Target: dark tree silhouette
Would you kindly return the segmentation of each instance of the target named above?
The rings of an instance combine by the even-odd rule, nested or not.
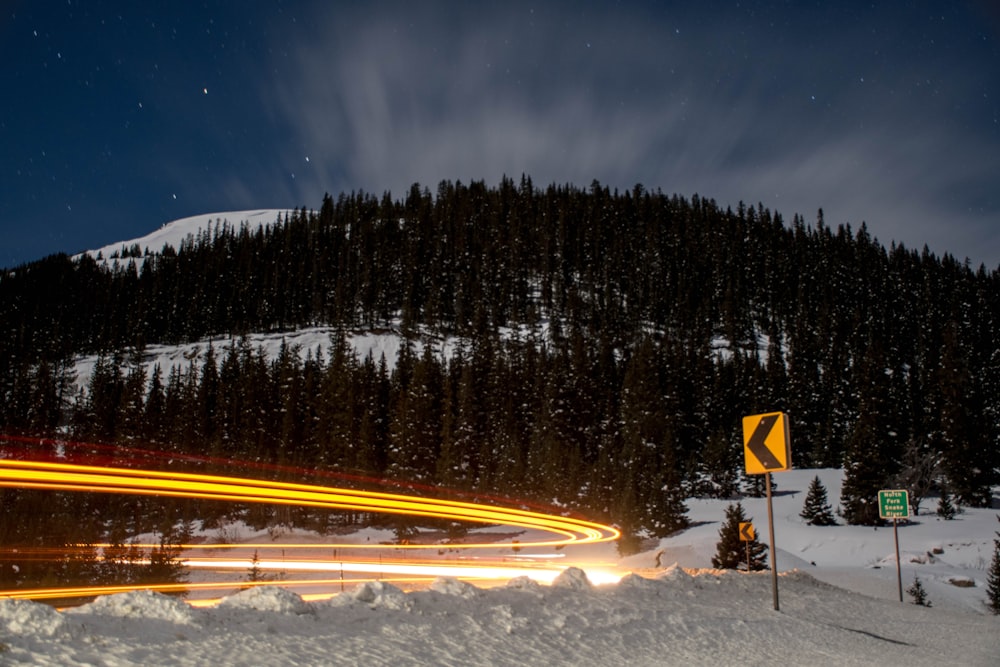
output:
[[[717,544],[717,553],[712,558],[712,567],[726,569],[744,569],[749,566],[749,571],[755,571],[768,569],[766,552],[768,547],[758,541],[755,534],[753,540],[745,541],[740,539],[740,523],[752,522],[752,519],[745,516],[741,503],[728,505],[725,511],[726,519],[719,531],[720,540]],[[746,555],[749,549],[749,563]]]
[[[809,486],[802,511],[800,515],[809,525],[822,526],[837,525],[831,506],[827,501],[827,491],[820,481],[819,477],[815,476]]]

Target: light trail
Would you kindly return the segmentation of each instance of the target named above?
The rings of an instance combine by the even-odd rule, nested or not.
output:
[[[0,486],[67,491],[83,491],[166,496],[214,500],[309,506],[323,508],[401,514],[486,524],[500,524],[543,531],[562,536],[562,539],[524,542],[518,546],[556,546],[613,541],[621,536],[617,529],[588,521],[513,508],[497,507],[461,501],[427,498],[388,493],[201,474],[129,469],[34,461],[0,460]],[[462,548],[476,548],[463,543]]]
[[[128,585],[111,585],[80,587],[56,587],[52,588],[0,591],[0,597],[15,599],[46,600],[101,596],[127,592],[139,589],[171,594],[185,593],[191,591],[212,591],[255,588],[279,584],[286,587],[305,586],[342,586],[347,583],[353,585],[369,582],[398,583],[411,583],[418,579],[414,577],[384,577],[379,579],[371,578],[357,578],[349,580],[333,579],[293,579],[277,581],[235,582],[230,581],[218,582],[151,584],[138,586]],[[188,600],[190,604],[197,606],[209,606],[213,603],[217,603],[221,597],[210,599]],[[330,597],[336,593],[329,594],[312,594]],[[429,583],[433,578],[422,578]]]
[[[507,580],[524,575],[530,570],[533,579],[549,584],[562,572],[564,568],[532,568],[483,564],[445,565],[428,561],[406,562],[337,561],[321,560],[297,560],[293,561],[258,561],[255,565],[262,570],[276,570],[300,572],[337,572],[370,574],[375,575],[418,576],[430,579],[446,576],[464,579]],[[223,568],[246,570],[247,560],[205,560],[189,559],[184,562],[187,567],[216,569]]]
[[[580,519],[514,508],[400,494],[224,476],[40,461],[0,460],[0,487],[160,496],[315,507],[320,508],[406,515],[492,525],[499,524],[549,533],[550,539],[426,544],[365,544],[343,543],[300,544],[178,544],[183,551],[243,549],[321,550],[401,550],[515,548],[559,547],[616,541],[621,535],[616,528]],[[453,565],[430,559],[383,562],[348,558],[275,560],[204,558],[193,557],[180,561],[190,569],[208,568],[216,570],[258,568],[262,570],[340,572],[340,579],[255,582],[255,585],[343,586],[366,580],[353,577],[345,582],[343,574],[387,576],[394,580],[425,581],[442,576],[481,581],[503,581],[522,575],[549,584],[566,566],[523,561]],[[36,599],[60,599],[101,595],[139,588],[169,592],[246,588],[248,581],[207,583],[37,589],[29,591],[0,591],[0,597],[22,597]],[[603,568],[587,572],[594,584],[616,581],[620,576]],[[133,545],[152,549],[160,545]]]

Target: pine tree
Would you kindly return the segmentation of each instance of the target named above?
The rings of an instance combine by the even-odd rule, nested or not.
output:
[[[259,566],[259,557],[258,550],[255,549],[251,562],[251,566],[248,570],[247,577],[248,581],[253,582],[263,581],[263,576],[261,568]]]
[[[704,454],[704,466],[707,474],[710,497],[723,498],[732,498],[738,495],[739,487],[739,478],[736,457],[736,449],[728,439],[726,432],[722,429],[717,429],[710,438],[706,446]]]
[[[889,383],[881,345],[873,341],[856,371],[859,396],[859,416],[849,436],[844,457],[845,478],[841,491],[841,507],[842,515],[850,525],[877,526],[883,524],[879,514],[877,501],[878,491],[886,488],[896,471],[891,449],[891,444],[898,429],[890,425],[892,410],[888,400]]]
[[[915,516],[919,515],[921,502],[931,489],[940,473],[940,454],[931,448],[926,438],[912,438],[905,443],[902,459],[902,467],[900,472],[892,486],[899,489],[908,489],[911,513]]]
[[[395,477],[411,481],[433,482],[435,473],[435,468],[440,452],[443,375],[440,365],[431,352],[431,348],[427,345],[420,360],[412,362],[412,374],[407,387],[397,398],[397,404],[390,425],[390,472]]]
[[[983,429],[976,426],[977,417],[982,411],[973,407],[978,399],[963,343],[959,325],[950,321],[943,332],[943,346],[940,365],[938,370],[941,407],[942,466],[956,497],[963,505],[975,507],[989,507],[991,500],[992,468],[989,459],[993,457],[992,449],[984,439]]]
[[[717,554],[712,557],[712,564],[714,568],[729,569],[739,569],[747,567],[747,553],[749,548],[749,571],[767,570],[767,558],[765,554],[768,547],[757,540],[756,535],[748,542],[740,539],[739,529],[741,523],[752,522],[751,518],[745,517],[742,503],[733,504],[729,504],[725,511],[726,521],[722,526],[719,533],[720,539],[717,545]]]
[[[830,505],[827,501],[827,492],[817,474],[810,484],[802,511],[800,515],[809,525],[822,526],[837,525]]]
[[[997,531],[994,540],[994,551],[990,567],[987,574],[987,606],[991,613],[995,615],[1000,615],[1000,531]],[[1000,521],[1000,515],[997,515],[998,521]]]
[[[918,577],[915,576],[913,584],[906,590],[907,594],[911,596],[913,603],[919,606],[930,607],[932,606],[927,596],[926,590],[923,587]]]
[[[145,567],[143,574],[143,583],[162,583],[166,582],[179,583],[185,582],[187,569],[179,557],[181,552],[180,544],[170,543],[173,538],[169,535],[163,535],[158,546],[152,547],[148,553],[148,563]],[[171,594],[183,595],[186,591],[177,591]]]
[[[105,584],[128,585],[137,583],[141,580],[143,567],[142,562],[146,555],[140,547],[133,543],[127,544],[119,540],[112,540],[112,543],[103,547],[101,560],[97,580]]]
[[[688,525],[687,510],[682,497],[676,457],[677,442],[674,429],[669,425],[657,374],[659,366],[654,342],[647,338],[638,347],[630,361],[624,377],[620,418],[622,425],[622,448],[619,455],[619,482],[616,487],[622,490],[621,499],[634,499],[639,524],[661,538]],[[624,490],[628,487],[633,495],[629,496]]]
[[[955,518],[957,511],[955,506],[952,501],[952,497],[948,488],[942,485],[941,492],[936,512],[937,516],[946,520],[952,520]]]
[[[742,471],[743,485],[743,491],[745,495],[754,498],[763,498],[766,494],[766,480],[764,475],[754,474],[748,474]],[[772,477],[772,490],[773,488],[773,477],[771,473],[766,474]]]
[[[164,437],[164,430],[165,394],[162,379],[162,372],[159,364],[155,364],[152,371],[147,395],[143,406],[142,435],[145,442],[156,442]]]
[[[112,443],[117,435],[119,426],[123,383],[121,359],[117,354],[109,356],[101,354],[98,358],[91,376],[82,415],[76,417],[77,437]]]

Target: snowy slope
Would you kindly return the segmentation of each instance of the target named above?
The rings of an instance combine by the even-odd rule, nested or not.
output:
[[[197,237],[199,230],[212,230],[218,225],[225,225],[237,231],[245,225],[252,230],[275,223],[279,214],[283,217],[289,212],[281,209],[257,209],[244,211],[233,211],[203,214],[180,219],[165,224],[155,231],[140,238],[113,243],[84,253],[96,258],[99,256],[106,260],[115,256],[120,256],[137,244],[143,254],[159,254],[165,245],[170,245],[176,250],[187,237]]]
[[[1000,665],[1000,618],[985,614],[986,569],[992,557],[998,510],[966,510],[953,521],[940,521],[933,514],[936,498],[925,500],[923,514],[899,528],[903,588],[919,576],[933,607],[899,603],[892,528],[810,527],[799,518],[810,479],[819,474],[834,509],[838,508],[842,470],[795,470],[776,474],[775,523],[781,611],[772,608],[770,575],[696,570],[710,567],[727,501],[689,499],[691,528],[633,556],[619,560],[612,546],[602,545],[565,555],[586,570],[588,562],[616,561],[624,579],[616,585],[591,587],[580,570],[570,570],[551,587],[518,578],[505,587],[485,590],[451,579],[438,580],[430,589],[406,593],[388,584],[368,584],[324,601],[307,603],[291,591],[275,588],[254,589],[233,595],[217,608],[195,609],[175,599],[139,592],[101,598],[89,605],[61,613],[37,603],[0,599],[0,662],[13,664],[176,665],[326,665],[334,664],[585,665]],[[210,214],[174,222],[144,238],[98,249],[105,258],[137,243],[155,253],[221,218],[232,224],[271,224],[279,210]],[[307,353],[329,345],[329,329],[314,329],[250,339],[273,355],[283,340]],[[358,333],[350,339],[359,356],[384,356],[392,368],[401,343],[397,334]],[[146,363],[183,367],[204,353],[207,342],[179,348],[148,347]],[[741,501],[762,542],[768,542],[766,501],[748,498]],[[94,359],[81,359],[77,382],[84,386]],[[217,355],[227,341],[215,341]],[[303,542],[301,534],[284,538]]]
[[[778,571],[799,569],[826,582],[861,593],[891,600],[899,600],[892,526],[878,528],[841,525],[829,527],[807,526],[800,517],[809,483],[817,475],[828,492],[828,501],[835,511],[839,506],[843,472],[839,469],[795,470],[775,474],[774,520]],[[937,497],[923,500],[921,514],[898,526],[903,588],[907,589],[918,575],[934,606],[947,610],[982,613],[985,600],[986,573],[993,551],[993,538],[1000,527],[997,510],[966,509],[952,521],[939,520],[935,513]],[[660,541],[661,563],[677,562],[685,567],[707,567],[718,540],[718,517],[723,516],[724,501],[690,499],[688,503],[690,514],[696,525],[680,535]],[[768,542],[766,499],[744,498],[742,502],[746,516],[753,519],[759,541]]]
[[[166,244],[177,250],[186,238],[194,238],[203,230],[210,231],[221,224],[237,230],[245,226],[252,230],[273,225],[280,215],[283,220],[291,212],[281,209],[258,209],[242,211],[232,211],[203,214],[175,220],[140,238],[121,241],[88,251],[77,256],[87,255],[114,264],[132,262],[139,270],[144,259],[124,256],[137,244],[143,254],[159,254]],[[253,349],[263,348],[270,359],[276,357],[282,343],[298,348],[303,358],[318,351],[327,354],[331,344],[330,337],[332,327],[314,327],[277,334],[250,334],[248,339]],[[165,378],[173,365],[185,371],[191,362],[199,366],[209,345],[215,346],[217,356],[221,357],[228,340],[207,340],[180,346],[149,345],[143,353],[148,378],[154,365],[159,365]],[[393,331],[378,332],[357,332],[349,339],[360,361],[370,354],[377,363],[384,356],[389,370],[394,367],[403,340]],[[77,387],[87,387],[97,356],[88,355],[78,358],[75,365]],[[414,350],[420,354],[423,348],[418,344]]]
[[[713,552],[726,501],[689,501],[694,527],[618,564],[624,577],[618,584],[591,587],[583,570],[569,569],[548,587],[521,577],[500,588],[481,589],[453,579],[439,579],[426,590],[406,593],[386,583],[366,584],[323,601],[305,602],[293,592],[271,587],[235,593],[214,609],[194,609],[177,600],[144,591],[105,597],[89,605],[61,613],[39,603],[0,599],[0,660],[11,664],[210,665],[617,665],[997,665],[1000,652],[1000,618],[984,613],[986,575],[998,511],[968,509],[952,522],[925,516],[899,529],[904,588],[918,575],[928,592],[931,609],[898,602],[892,529],[805,526],[798,516],[810,479],[818,473],[836,504],[841,473],[835,470],[795,470],[775,475],[779,494],[774,499],[781,611],[773,610],[770,574],[684,569],[672,564],[671,557],[690,568],[706,567]],[[595,544],[566,556],[581,563],[614,560],[614,547]],[[767,542],[765,501],[746,498],[744,504]],[[973,587],[956,587],[949,580],[972,580]],[[944,551],[930,560],[925,552],[936,546]]]
[[[211,345],[218,363],[225,359],[231,346],[237,346],[242,341],[228,338],[217,338],[180,345],[148,345],[143,349],[142,362],[148,382],[155,366],[159,366],[163,381],[168,377],[171,369],[175,367],[182,372],[200,368]],[[310,355],[315,359],[320,353],[325,360],[330,360],[336,332],[334,327],[318,326],[277,333],[254,333],[246,335],[246,341],[254,352],[262,351],[267,359],[276,359],[283,344],[297,352],[303,361]],[[400,352],[407,342],[396,327],[374,331],[353,331],[346,334],[347,341],[359,362],[363,362],[370,356],[377,366],[383,358],[390,373],[394,369]],[[99,355],[90,354],[75,357],[73,367],[72,393],[88,388]],[[452,338],[444,339],[432,336],[424,336],[419,340],[411,341],[415,355],[422,355],[425,345],[432,345],[435,354],[447,359],[453,354],[457,341]]]
[[[315,357],[318,352],[323,354],[325,359],[330,359],[331,336],[336,330],[332,327],[313,327],[280,333],[258,333],[246,335],[246,339],[253,351],[263,350],[268,359],[277,358],[282,343],[298,351],[303,360],[311,354]],[[226,357],[228,346],[240,342],[224,338],[174,346],[150,345],[143,350],[143,362],[148,376],[154,366],[159,365],[164,378],[174,365],[185,372],[193,362],[194,368],[200,368],[210,344],[213,348],[218,363]],[[389,329],[379,332],[356,332],[348,335],[348,340],[360,362],[370,354],[376,362],[385,357],[388,369],[394,368],[403,340],[399,334]],[[75,386],[87,388],[98,355],[85,355],[75,359],[74,370],[76,374]],[[417,354],[422,353],[422,347],[418,343],[414,348]]]

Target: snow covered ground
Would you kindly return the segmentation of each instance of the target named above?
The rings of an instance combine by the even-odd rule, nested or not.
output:
[[[921,515],[899,528],[903,589],[919,576],[932,608],[899,602],[892,528],[808,527],[799,516],[810,480],[817,474],[828,491],[830,504],[837,509],[842,472],[838,470],[795,470],[775,475],[774,515],[781,611],[773,610],[770,574],[710,570],[727,501],[689,500],[692,528],[621,560],[612,544],[565,550],[565,562],[580,566],[566,570],[550,587],[522,577],[490,590],[453,579],[438,579],[426,589],[406,592],[385,582],[363,584],[324,601],[306,602],[297,593],[273,586],[233,593],[215,608],[195,608],[178,599],[144,591],[103,597],[90,604],[61,612],[41,603],[0,599],[0,663],[43,665],[619,665],[940,665],[1000,666],[1000,618],[985,613],[986,571],[992,557],[998,511],[966,509],[952,521],[938,520],[933,511],[937,499],[926,500]],[[274,223],[278,210],[214,213],[173,222],[148,236],[98,249],[105,260],[138,242],[142,251],[158,252],[166,242],[177,247],[186,236],[224,219],[234,226]],[[251,345],[274,355],[283,340],[306,353],[330,346],[327,328],[251,337]],[[350,340],[361,358],[371,353],[393,368],[401,341],[397,333],[359,333]],[[164,372],[203,356],[206,342],[183,347],[146,348],[147,368],[158,362]],[[766,500],[748,498],[741,501],[762,542],[768,542]],[[611,563],[625,576],[618,584],[593,586],[587,576],[588,563]],[[95,358],[83,358],[77,363],[77,383],[86,386]],[[290,533],[275,539],[304,543],[317,537]],[[509,545],[490,555],[511,554]],[[216,341],[217,356],[227,343]]]
[[[103,597],[88,605],[61,612],[40,603],[0,599],[0,661],[5,664],[174,665],[734,665],[1000,665],[1000,618],[985,613],[986,569],[992,556],[997,510],[967,509],[952,521],[938,521],[928,501],[923,514],[899,529],[904,589],[918,576],[927,591],[931,608],[898,601],[892,528],[810,527],[798,517],[810,480],[818,473],[835,508],[839,500],[840,470],[795,470],[776,474],[775,515],[780,611],[773,610],[770,574],[694,569],[709,567],[727,501],[691,500],[689,506],[694,527],[620,561],[612,544],[566,549],[566,559],[582,566],[568,569],[549,587],[521,577],[497,588],[479,588],[454,579],[440,578],[424,590],[405,592],[385,582],[367,583],[323,601],[306,602],[296,593],[272,586],[234,593],[215,608],[196,609],[179,600],[146,591]],[[593,586],[586,577],[587,562],[617,561],[624,578],[617,584]],[[760,540],[767,541],[765,500],[744,499],[744,507],[755,522]],[[303,535],[287,534],[277,539],[302,541]]]
[[[240,341],[227,338],[222,338],[179,345],[150,345],[143,349],[143,362],[148,378],[154,365],[159,365],[163,378],[167,377],[171,368],[176,366],[180,371],[187,371],[193,362],[195,370],[200,368],[209,346],[213,347],[217,363],[221,363],[231,345],[236,345]],[[255,333],[246,335],[246,340],[253,351],[262,350],[267,359],[276,359],[283,344],[297,350],[303,360],[310,354],[314,356],[320,351],[328,361],[333,343],[331,336],[336,333],[333,327],[322,326],[277,333]],[[385,358],[388,370],[394,369],[403,341],[402,337],[396,330],[385,330],[380,332],[357,332],[348,335],[348,341],[352,347],[358,360],[363,361],[370,354],[376,363]],[[76,387],[87,388],[97,360],[97,355],[86,355],[78,358],[74,365]],[[419,343],[414,345],[415,354],[422,354],[423,347]],[[448,355],[449,349],[437,350]]]
[[[275,223],[280,213],[283,219],[290,211],[278,209],[257,209],[244,211],[231,211],[197,215],[168,222],[149,234],[139,238],[113,243],[103,247],[82,253],[108,261],[126,256],[133,246],[138,245],[141,254],[159,254],[167,244],[178,250],[183,242],[190,237],[194,239],[201,230],[210,231],[222,226],[239,231],[244,225],[252,232],[262,226],[269,226]]]

